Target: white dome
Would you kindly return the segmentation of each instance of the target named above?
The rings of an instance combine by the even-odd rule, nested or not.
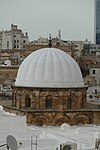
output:
[[[78,65],[72,57],[61,50],[54,48],[43,48],[32,53],[23,61],[18,71],[16,82],[15,81],[15,86],[28,87],[56,87],[60,88],[73,87],[80,87],[84,86],[82,76],[80,69]]]

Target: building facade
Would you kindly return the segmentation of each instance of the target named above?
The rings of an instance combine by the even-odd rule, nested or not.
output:
[[[89,51],[91,54],[95,54],[99,52],[100,52],[100,45],[96,45],[92,44],[91,43]]]
[[[26,48],[26,44],[28,44],[29,39],[28,34],[26,31],[25,36],[21,29],[19,29],[18,30],[17,25],[15,25],[11,24],[11,30],[7,31],[1,31],[0,34],[0,49],[5,49],[3,50],[10,49],[25,49]]]
[[[17,75],[18,67],[5,66],[4,68],[4,66],[0,66],[0,87],[3,87],[1,88],[0,89],[0,100],[12,99],[12,90],[11,86],[14,85],[15,81]]]
[[[94,0],[94,30],[95,36],[94,34],[95,42],[96,44],[100,44],[100,0]]]
[[[100,65],[94,65],[96,66],[91,66],[90,69],[90,76],[94,77],[95,79],[96,85],[100,86]]]

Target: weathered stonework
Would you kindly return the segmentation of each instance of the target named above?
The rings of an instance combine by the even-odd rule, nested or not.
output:
[[[78,88],[33,88],[17,87],[13,87],[13,103],[12,103],[14,107],[23,109],[38,110],[45,110],[45,99],[52,100],[52,109],[50,110],[58,110],[75,109],[79,109],[84,108],[84,103],[86,103],[86,98],[85,100],[86,94],[86,87]],[[28,103],[28,101],[30,102],[30,106],[27,106],[26,100]],[[71,106],[68,106],[69,105]]]
[[[17,76],[18,67],[8,67],[10,66],[2,67],[4,66],[0,67],[0,84],[5,85],[5,84],[12,85],[14,84],[16,76]]]
[[[100,116],[99,118],[100,110],[98,109],[89,109],[85,107],[86,101],[86,93],[87,87],[75,88],[39,88],[17,87],[13,87],[13,96],[12,107],[12,111],[17,112],[17,114],[23,114],[23,113],[27,116],[26,121],[28,125],[49,125],[47,126],[54,125],[60,125],[63,123],[67,123],[71,125],[84,124],[100,124]],[[52,104],[49,103],[49,105],[45,102],[49,100],[52,101]]]
[[[55,112],[51,111],[37,112],[32,112],[27,114],[27,124],[29,124],[29,125],[34,123],[36,125],[49,125],[47,126],[54,125],[60,125],[64,123],[67,123],[71,125],[82,124],[89,124],[93,123],[91,119],[90,112],[83,112],[81,111],[80,113],[80,110],[76,111],[72,110],[72,111],[67,110],[69,111],[53,111]]]
[[[39,126],[43,125],[52,126],[50,125],[55,126],[60,125],[64,123],[67,123],[71,125],[86,124],[95,124],[100,125],[100,109],[80,109],[74,110],[76,109],[59,111],[55,110],[56,111],[48,110],[35,110],[31,111],[33,110],[18,109],[13,107],[9,107],[5,106],[4,109],[4,110],[8,112],[17,114],[18,115],[26,115],[26,123],[29,125],[35,125]]]

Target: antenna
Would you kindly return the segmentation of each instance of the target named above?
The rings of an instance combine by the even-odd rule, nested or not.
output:
[[[49,36],[49,44],[48,45],[50,49],[52,46],[52,44],[51,33]]]
[[[60,41],[61,38],[61,30],[58,30],[58,37]]]

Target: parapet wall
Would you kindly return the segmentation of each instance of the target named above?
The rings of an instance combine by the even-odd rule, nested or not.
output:
[[[16,108],[4,106],[5,107],[3,107],[5,111],[19,115],[26,115],[26,123],[29,125],[34,125],[43,126],[41,125],[53,126],[62,125],[60,124],[66,123],[71,125],[88,124],[93,124],[100,125],[100,110],[98,109],[83,109],[79,110],[81,109],[73,110],[62,111],[52,110],[54,111],[48,110],[49,111],[43,110],[33,110],[35,111],[16,109]]]

